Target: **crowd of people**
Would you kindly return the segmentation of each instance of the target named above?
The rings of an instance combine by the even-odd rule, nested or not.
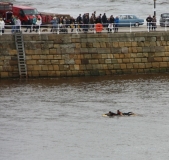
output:
[[[78,32],[84,31],[82,32],[88,32],[88,30],[94,31],[95,27],[95,24],[100,24],[104,27],[102,28],[107,28],[107,32],[109,33],[113,31],[116,32],[118,32],[119,22],[119,16],[115,17],[112,15],[109,17],[107,17],[106,13],[97,15],[96,17],[96,11],[94,11],[91,15],[90,17],[88,13],[82,14],[84,15],[79,14],[76,18],[71,17],[69,18],[61,16],[53,16],[53,19],[50,21],[51,25],[51,30],[49,31],[53,32],[58,31],[58,29],[62,32],[68,33],[68,28],[72,29],[69,31],[73,32],[75,28]],[[26,27],[25,32],[26,32],[29,30],[31,32],[33,31],[38,32],[39,29],[42,24],[42,18],[34,15],[33,16],[29,16],[27,21],[24,25],[25,29]],[[17,16],[13,15],[12,16],[10,22],[10,23],[12,26],[11,32],[14,33],[14,32],[18,32],[20,31],[21,23],[20,19]],[[156,30],[157,27],[156,22],[156,18],[154,15],[153,17],[149,16],[146,18],[147,24],[147,26],[149,30]],[[2,18],[0,18],[0,30],[3,30],[0,32],[4,33],[5,24]]]

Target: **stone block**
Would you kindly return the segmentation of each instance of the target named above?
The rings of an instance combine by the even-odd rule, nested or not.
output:
[[[132,46],[132,42],[124,42],[124,45],[127,47],[131,47]]]
[[[154,61],[158,62],[162,62],[162,57],[154,57]]]
[[[102,64],[102,68],[103,70],[107,70],[108,69],[108,65],[106,64]]]
[[[100,54],[91,54],[92,57],[91,58],[95,59],[99,59],[103,56]]]
[[[118,47],[114,48],[111,48],[111,53],[116,54],[122,53],[122,48]]]
[[[41,65],[33,65],[33,70],[36,71],[41,71]]]
[[[135,58],[135,62],[137,63],[141,63],[142,61],[142,59],[140,58]]]
[[[104,64],[105,62],[105,60],[103,59],[98,59],[99,64]]]
[[[117,59],[118,64],[119,63],[123,63],[123,59]]]
[[[120,67],[122,70],[127,68],[126,65],[127,64],[120,64]]]
[[[104,59],[108,58],[108,54],[101,54],[101,58]]]
[[[84,58],[86,59],[90,59],[91,58],[91,54],[84,54]]]
[[[110,54],[110,49],[108,48],[98,48],[97,50],[99,54]]]
[[[55,60],[59,60],[63,58],[62,57],[61,55],[53,55],[53,59]]]
[[[133,67],[134,69],[138,69],[139,68],[139,64],[137,63],[133,63]]]
[[[81,64],[81,60],[75,60],[75,64],[79,64],[77,65]]]
[[[40,59],[40,55],[32,55],[31,58],[32,56],[32,60],[39,60]]]
[[[111,63],[111,59],[105,59],[105,63],[108,64],[106,63]]]
[[[144,69],[145,67],[145,63],[139,63],[139,68],[140,68]]]
[[[155,68],[159,68],[160,63],[158,62],[152,62],[152,67]]]
[[[127,63],[129,64],[125,64],[127,65],[127,69],[132,69],[133,68],[133,64],[131,63]]]
[[[166,62],[160,62],[160,67],[168,67],[168,63]]]
[[[86,67],[87,70],[91,70],[92,68],[92,64],[87,64]]]
[[[28,65],[32,65],[37,64],[37,60],[27,60],[26,63]]]
[[[114,69],[120,69],[120,64],[112,64],[114,65]]]
[[[105,42],[101,42],[100,45],[101,48],[106,48],[106,43]]]
[[[98,64],[98,59],[90,59],[89,62],[91,64]]]
[[[120,54],[114,54],[114,58],[117,59],[120,57]]]
[[[49,49],[49,54],[56,54],[56,49]]]
[[[79,65],[79,70],[84,70],[85,72],[86,68],[86,65]]]
[[[65,64],[65,60],[59,60],[59,64]]]
[[[162,57],[162,61],[164,62],[168,62],[169,61],[169,57]]]
[[[116,59],[112,59],[112,63],[114,64],[118,63],[118,60]]]
[[[114,65],[112,64],[107,64],[107,68],[110,69],[114,69]]]
[[[119,47],[119,43],[117,42],[113,42],[112,45],[114,48]]]
[[[131,46],[133,47],[137,47],[138,45],[138,43],[144,43],[142,42],[131,42]]]
[[[82,59],[81,62],[81,64],[89,64],[89,60],[87,59]]]
[[[96,48],[100,48],[100,43],[99,42],[95,42],[94,44],[93,42],[93,47]]]
[[[75,47],[77,48],[81,48],[81,46],[82,48],[81,43],[75,43]]]
[[[113,54],[107,54],[107,58],[112,58],[110,59],[114,58]],[[101,58],[101,57],[100,56],[100,58]]]
[[[122,47],[121,51],[122,53],[127,54],[128,52],[128,48],[126,47]]]
[[[86,48],[80,48],[80,53],[83,54],[87,54],[88,53],[88,49]]]
[[[80,66],[79,68],[79,65],[75,64],[77,65],[74,65],[74,69],[77,70],[79,70]]]
[[[147,58],[141,58],[142,62],[146,63],[147,62],[148,62]]]
[[[121,61],[123,61],[123,63],[129,63],[131,61],[129,59],[125,58]]]
[[[28,74],[28,76],[35,77],[39,77],[39,71],[32,71],[30,72],[31,74],[32,75]]]
[[[55,44],[54,43],[53,48],[60,48],[60,45],[59,44]]]

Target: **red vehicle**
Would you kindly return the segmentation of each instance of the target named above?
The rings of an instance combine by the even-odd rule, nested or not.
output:
[[[18,16],[21,21],[22,25],[25,25],[27,23],[28,19],[28,17],[33,18],[33,14],[34,15],[39,18],[41,18],[40,14],[39,13],[36,8],[25,6],[19,6],[13,5],[13,9],[12,12],[13,10],[13,15]]]
[[[21,22],[23,25],[27,23],[28,17],[32,18],[33,16],[34,15],[39,18],[41,18],[40,14],[39,13],[36,8],[31,7],[27,6],[21,6],[13,5],[12,3],[6,2],[0,2],[0,15],[4,20],[6,24],[10,24],[9,23],[12,15],[18,16],[21,21]]]
[[[12,3],[8,2],[0,2],[0,17],[2,17],[7,25],[8,24],[10,23],[10,20],[12,16],[13,15],[18,16],[21,21],[22,25],[25,25],[27,23],[28,19],[28,17],[31,18],[33,18],[33,14],[34,15],[42,20],[42,24],[50,24],[50,23],[54,16],[63,17],[71,18],[70,17],[70,15],[66,14],[65,15],[63,14],[47,13],[43,12],[39,13],[36,8],[32,7],[26,6],[13,5]]]
[[[13,13],[13,4],[9,2],[0,2],[0,17],[2,17],[4,19],[5,23],[9,23],[12,15]]]

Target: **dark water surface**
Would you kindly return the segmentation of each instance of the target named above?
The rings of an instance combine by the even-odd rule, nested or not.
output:
[[[69,78],[52,79],[4,80],[0,80],[0,160],[54,160],[58,159],[63,160],[101,160],[105,159],[124,160],[165,160],[169,158],[169,95],[169,74],[156,74],[154,75],[140,75],[93,77]],[[117,108],[124,112],[132,111],[139,115],[132,117],[118,117],[110,118],[102,117],[102,115],[110,110],[116,112]]]

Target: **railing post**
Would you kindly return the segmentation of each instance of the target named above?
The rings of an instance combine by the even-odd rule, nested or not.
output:
[[[2,35],[2,26],[0,26],[0,35]]]
[[[167,25],[165,23],[165,31],[167,31]]]
[[[57,34],[59,34],[59,23],[58,26]]]
[[[19,25],[19,30],[21,33],[21,25]]]
[[[39,24],[39,32],[38,32],[40,35],[40,29],[41,29]]]
[[[147,21],[148,33],[150,30],[150,25],[149,27],[150,23],[148,22]]]
[[[94,34],[96,34],[96,29],[95,31],[96,26],[95,28],[96,23],[95,25],[94,23]]]
[[[114,24],[112,22],[112,30],[111,30],[113,34],[114,32]]]
[[[132,32],[131,27],[131,21],[130,24],[130,32]]]
[[[78,34],[78,25],[76,23],[76,34]]]

